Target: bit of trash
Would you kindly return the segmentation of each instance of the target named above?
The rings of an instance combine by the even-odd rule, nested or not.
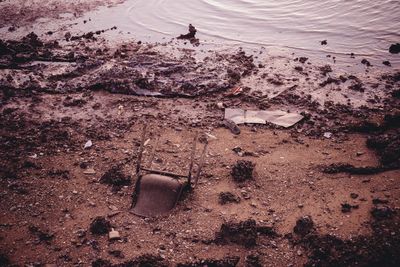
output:
[[[89,168],[85,170],[84,169],[83,174],[88,175],[92,175],[96,174],[96,172],[93,168]]]
[[[330,132],[326,132],[322,135],[326,138],[329,139],[331,138],[333,134]]]
[[[38,156],[35,152],[34,154],[27,156],[30,158],[34,159],[38,158]]]
[[[302,120],[303,116],[299,114],[295,113],[289,113],[284,111],[278,110],[270,111],[254,110],[250,110],[236,109],[226,108],[225,111],[225,120],[230,120],[237,124],[249,123],[256,124],[265,124],[268,122],[287,128],[292,126]]]
[[[93,144],[91,140],[89,140],[85,143],[84,148],[84,149],[88,149],[88,148],[92,147]]]
[[[236,124],[235,122],[229,119],[225,119],[223,122],[223,125],[230,130],[233,134],[238,135],[239,135],[241,131],[240,130],[240,129]]]
[[[159,92],[153,91],[152,91],[145,89],[137,88],[133,90],[133,94],[139,96],[149,96],[158,97],[162,97],[165,95]]]
[[[217,106],[219,109],[224,109],[225,108],[224,103],[220,102],[219,103],[218,101]]]
[[[124,106],[123,105],[119,105],[118,108],[118,114],[119,116],[123,114],[124,110]]]
[[[223,95],[225,96],[237,96],[243,93],[243,88],[241,87],[236,87],[232,89],[228,92]]]
[[[217,140],[217,137],[211,134],[207,133],[204,134],[208,137],[207,138],[215,140]]]
[[[110,241],[114,240],[118,240],[120,239],[120,235],[118,231],[116,231],[112,228],[110,232],[109,233],[109,239]]]

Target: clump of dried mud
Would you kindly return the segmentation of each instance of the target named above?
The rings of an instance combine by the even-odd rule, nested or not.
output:
[[[231,172],[232,178],[233,176],[234,181],[238,182],[242,182],[253,179],[253,173],[255,165],[253,162],[244,160],[239,160],[233,167]]]

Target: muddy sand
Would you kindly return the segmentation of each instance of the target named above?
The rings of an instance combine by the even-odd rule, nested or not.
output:
[[[400,170],[400,102],[399,95],[400,73],[397,69],[383,70],[370,65],[357,75],[338,72],[333,64],[314,65],[310,60],[296,55],[275,59],[267,53],[255,55],[241,49],[231,52],[207,51],[200,59],[192,44],[172,49],[173,43],[152,44],[131,40],[116,44],[103,39],[102,31],[77,34],[66,31],[57,36],[30,33],[20,38],[0,40],[0,144],[0,266],[356,266],[399,266],[400,262]],[[137,217],[131,211],[135,180],[135,167],[143,125],[151,129],[144,156],[147,165],[156,139],[161,136],[152,165],[158,169],[185,174],[188,169],[192,138],[199,133],[197,158],[206,139],[209,143],[204,166],[198,186],[183,197],[169,214],[154,218]],[[259,110],[281,110],[300,113],[305,117],[289,129],[271,123],[239,125],[240,134],[234,134],[224,122],[224,107]],[[27,11],[17,13],[10,1],[1,1],[10,8],[2,19],[2,25],[12,25],[13,20],[28,24],[36,19]],[[96,6],[96,1],[88,1],[76,14]],[[114,229],[120,236],[110,240],[108,234]],[[59,9],[52,9],[48,16],[57,18]],[[276,90],[266,93],[257,89],[265,86]],[[24,7],[39,10],[36,2]],[[77,7],[67,2],[62,10]]]

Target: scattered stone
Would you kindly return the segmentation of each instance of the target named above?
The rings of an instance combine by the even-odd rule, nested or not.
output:
[[[110,230],[111,229],[111,225],[109,221],[104,218],[106,217],[103,217],[99,216],[95,218],[90,225],[90,231],[92,234],[99,235],[103,235],[107,234]]]
[[[307,57],[300,57],[299,60],[299,62],[304,64],[308,59]]]
[[[386,66],[389,66],[390,68],[391,64],[389,61],[383,61],[382,64]]]
[[[353,200],[354,199],[358,198],[359,195],[356,193],[351,193],[350,196]]]
[[[230,192],[220,192],[219,197],[219,203],[222,205],[224,205],[228,203],[240,203],[240,197],[239,197],[235,195]]]
[[[250,161],[243,160],[239,160],[233,167],[231,172],[232,178],[233,176],[234,181],[239,182],[243,182],[248,180],[253,179],[253,173],[255,165],[255,164]]]
[[[302,217],[296,221],[296,224],[293,230],[295,234],[297,234],[301,236],[304,236],[314,231],[314,223],[311,217],[309,216],[304,216]]]
[[[322,40],[321,43],[321,45],[327,45],[327,40]]]
[[[367,67],[371,67],[372,66],[370,62],[366,59],[362,59],[361,63],[367,66]]]

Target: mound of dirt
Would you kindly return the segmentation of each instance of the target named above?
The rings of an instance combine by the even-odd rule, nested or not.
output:
[[[91,222],[90,227],[90,232],[93,234],[98,235],[102,235],[106,234],[111,230],[111,226],[110,222],[103,217],[99,216],[98,216]]]
[[[223,205],[230,203],[240,203],[241,200],[240,197],[237,196],[230,192],[221,192],[219,195],[219,202],[222,206]]]
[[[249,267],[261,267],[263,266],[261,258],[261,256],[255,254],[251,254],[247,256],[246,255],[245,263],[246,265],[244,266]]]
[[[8,257],[9,256],[7,256],[4,254],[0,252],[0,267],[6,267],[10,265],[11,263]]]
[[[234,243],[248,248],[256,246],[257,240],[257,229],[256,220],[249,219],[238,223],[231,222],[223,223],[219,231],[215,235],[215,239],[217,243],[225,244],[230,243]]]
[[[159,256],[157,256],[149,254],[144,254],[132,260],[119,264],[111,264],[111,262],[107,260],[99,259],[96,260],[92,262],[92,267],[165,267],[170,266],[164,260],[164,259]]]
[[[117,165],[118,166],[114,166],[103,174],[103,175],[100,179],[100,183],[112,185],[118,187],[129,185],[131,184],[131,176],[127,176],[124,174],[121,166]]]
[[[304,225],[306,230],[301,231],[304,235],[294,244],[300,244],[308,253],[308,260],[305,266],[399,266],[400,262],[400,218],[393,213],[389,212],[390,208],[386,207],[378,211],[374,208],[371,214],[385,214],[378,220],[370,222],[373,233],[369,236],[358,236],[353,239],[345,240],[339,238],[331,235],[321,235],[311,230],[311,224],[309,220],[304,220],[298,225]],[[385,216],[389,213],[392,216]]]
[[[50,231],[43,230],[36,226],[32,225],[28,227],[30,228],[29,229],[30,233],[34,235],[38,238],[39,242],[42,241],[46,242],[50,242],[54,237],[54,234],[49,232]]]
[[[315,230],[314,225],[314,223],[311,217],[309,216],[304,216],[302,217],[296,221],[296,224],[293,231],[297,234],[301,236],[304,236],[314,231]]]
[[[255,164],[250,161],[243,160],[239,160],[233,167],[231,172],[232,178],[233,176],[234,181],[239,182],[243,182],[248,180],[253,179],[253,172],[255,165]]]
[[[213,267],[236,267],[240,259],[240,257],[234,256],[231,257],[226,257],[222,259],[207,259],[189,263],[183,263],[177,264],[177,267],[206,267],[204,266]]]

